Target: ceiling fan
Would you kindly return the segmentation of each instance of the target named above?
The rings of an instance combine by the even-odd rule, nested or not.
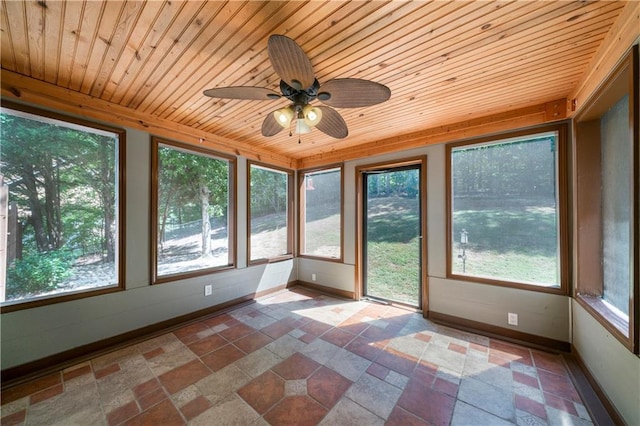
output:
[[[206,89],[203,94],[211,97],[244,100],[277,100],[283,97],[288,99],[291,103],[285,107],[275,110],[264,119],[262,126],[262,136],[274,136],[285,128],[289,128],[292,136],[292,125],[295,124],[297,134],[309,133],[313,127],[334,138],[345,138],[348,134],[348,128],[342,116],[332,107],[343,108],[365,107],[383,102],[390,98],[391,92],[387,86],[372,81],[354,78],[343,78],[333,79],[321,85],[315,77],[310,60],[300,46],[293,40],[283,35],[270,35],[268,42],[268,55],[274,69],[281,79],[280,84],[281,94],[267,88],[247,86],[237,86]],[[326,105],[313,106],[309,103],[316,99]]]

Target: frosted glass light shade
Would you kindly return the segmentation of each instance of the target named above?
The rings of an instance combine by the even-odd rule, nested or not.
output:
[[[310,133],[311,129],[303,119],[297,119],[296,122],[296,133],[299,134],[303,134]]]
[[[290,125],[291,121],[294,117],[294,111],[292,107],[288,106],[289,107],[282,108],[274,111],[273,113],[277,123],[284,128],[286,128]]]
[[[306,105],[303,110],[304,118],[305,123],[309,126],[312,127],[316,126],[322,118],[322,110],[318,108],[314,107],[310,105]]]

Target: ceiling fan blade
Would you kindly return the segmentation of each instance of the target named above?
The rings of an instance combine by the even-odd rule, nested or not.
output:
[[[268,113],[263,122],[261,132],[262,130],[262,135],[267,137],[275,135],[280,132],[283,128],[276,120],[273,113]]]
[[[324,133],[332,137],[340,139],[345,138],[348,134],[347,124],[339,113],[332,108],[324,106],[317,106],[322,112],[322,119],[315,127]]]
[[[333,107],[342,108],[350,108],[371,106],[385,101],[390,98],[391,92],[387,86],[372,81],[353,78],[341,78],[339,79],[334,79],[322,84],[317,98],[324,103]],[[331,96],[327,99],[325,99],[327,93]]]
[[[261,87],[241,86],[237,86],[235,87],[225,87],[208,89],[203,92],[204,95],[216,98],[221,98],[245,100],[273,100],[278,99],[282,96],[276,92],[266,88]]]
[[[271,35],[268,41],[268,54],[273,67],[282,80],[295,89],[302,90],[309,88],[313,85],[315,78],[311,63],[307,55],[297,43],[288,37],[281,35]]]

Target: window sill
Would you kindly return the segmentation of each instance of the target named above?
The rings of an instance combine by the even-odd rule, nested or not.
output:
[[[293,259],[295,257],[291,254],[286,254],[288,255],[283,255],[270,258],[263,258],[250,260],[248,263],[249,266],[253,266],[263,264],[275,263],[279,262]]]
[[[117,292],[125,290],[124,286],[116,284],[113,285],[100,287],[96,288],[56,294],[54,295],[42,296],[28,299],[2,302],[0,306],[0,313],[4,314],[17,311],[49,305],[71,301]]]
[[[600,297],[585,295],[576,295],[576,301],[582,306],[608,331],[626,347],[630,350],[632,350],[632,343],[629,330],[629,322],[623,319],[618,315],[614,313]]]
[[[162,284],[192,278],[209,275],[234,269],[236,268],[235,264],[229,264],[227,265],[220,266],[209,268],[199,269],[195,270],[163,275],[155,276],[152,281],[152,285]]]
[[[499,280],[483,277],[450,273],[446,278],[456,280],[482,284],[498,286],[545,293],[568,296],[568,292],[565,288],[557,286],[550,286],[531,284]]]
[[[301,258],[316,260],[338,263],[343,263],[343,258],[341,257],[335,257],[323,256],[308,254],[300,254],[296,257]]]

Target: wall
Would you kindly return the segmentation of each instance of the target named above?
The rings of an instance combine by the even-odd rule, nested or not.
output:
[[[429,310],[487,324],[507,328],[564,342],[570,342],[570,310],[568,297],[530,291],[446,279],[446,199],[445,176],[445,145],[441,144],[396,153],[370,157],[345,163],[344,172],[344,197],[345,201],[344,220],[344,264],[306,259],[298,259],[299,280],[309,281],[312,273],[316,274],[317,284],[341,290],[353,291],[356,282],[355,269],[356,215],[356,181],[355,170],[357,166],[427,155],[427,223],[429,302]],[[519,313],[519,326],[515,328],[507,324],[507,312]]]
[[[506,328],[507,311],[521,314],[518,331],[569,342],[569,309],[566,297],[446,279],[446,248],[445,155],[444,145],[433,145],[401,152],[347,162],[344,169],[345,190],[344,195],[344,263],[338,263],[307,259],[299,259],[251,267],[246,265],[246,169],[246,158],[238,159],[238,228],[238,269],[155,286],[149,286],[149,193],[150,135],[145,132],[127,129],[127,138],[126,291],[9,313],[1,315],[2,370],[8,368],[215,305],[256,292],[267,290],[297,279],[311,283],[311,272],[317,275],[317,284],[346,291],[355,291],[356,198],[355,170],[358,165],[377,163],[427,154],[427,203],[429,300],[430,310]],[[204,284],[214,284],[213,296],[204,298],[203,291]]]
[[[126,291],[8,313],[0,315],[2,359],[1,368],[6,369],[90,343],[226,302],[247,295],[271,289],[298,279],[294,260],[246,267],[246,233],[246,159],[240,158],[237,163],[238,169],[238,218],[237,222],[238,248],[237,253],[238,269],[218,273],[207,276],[150,286],[149,258],[150,174],[150,135],[145,132],[128,129],[126,151]],[[205,298],[203,288],[205,284],[213,284],[213,295]]]
[[[600,387],[614,405],[628,425],[640,425],[640,359],[625,347],[590,315],[579,303],[573,300],[572,305],[573,331],[573,345],[589,371],[598,383]]]

